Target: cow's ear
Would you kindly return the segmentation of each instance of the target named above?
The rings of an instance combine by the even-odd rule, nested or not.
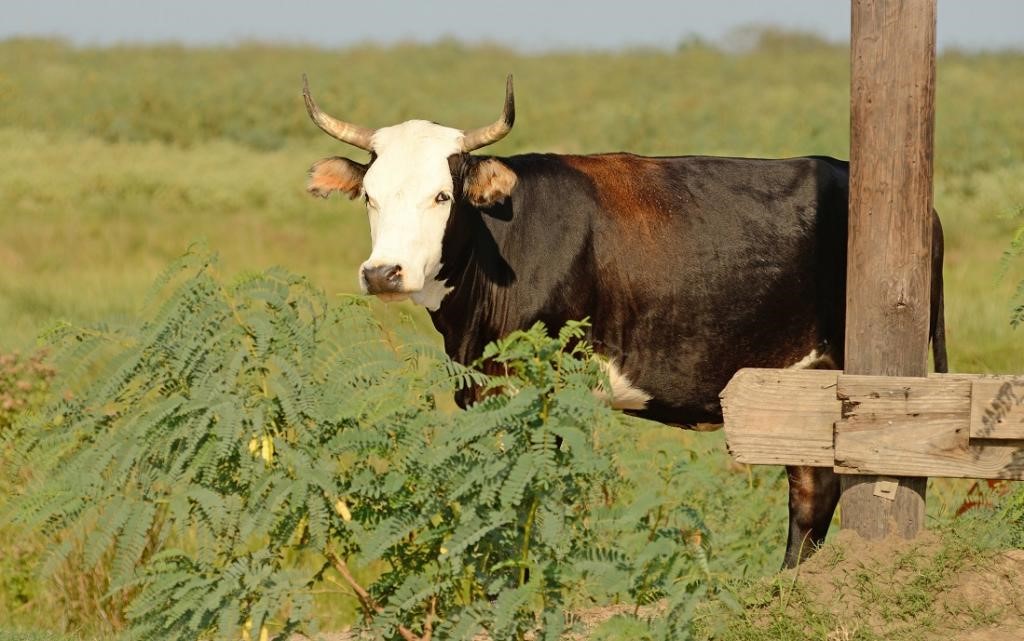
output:
[[[472,164],[466,176],[465,189],[466,196],[470,203],[477,207],[486,208],[502,202],[509,197],[517,181],[517,176],[509,167],[497,159],[493,158],[488,158]]]
[[[313,195],[325,198],[333,192],[338,191],[346,194],[350,198],[356,198],[362,192],[362,181],[369,165],[364,165],[343,157],[329,157],[316,162],[309,170],[309,181],[307,185],[307,191]]]

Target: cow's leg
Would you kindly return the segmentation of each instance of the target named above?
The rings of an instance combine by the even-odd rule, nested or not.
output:
[[[783,568],[793,567],[806,558],[824,541],[836,506],[839,498],[840,488],[838,476],[829,468],[797,466],[788,466],[787,471],[789,482],[789,532]]]

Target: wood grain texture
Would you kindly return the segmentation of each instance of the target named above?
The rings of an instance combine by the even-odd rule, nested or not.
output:
[[[972,383],[972,401],[970,419],[970,438],[975,439],[993,439],[998,440],[1017,439],[1024,440],[1024,377],[1011,380],[979,380]]]
[[[841,479],[842,494],[840,505],[840,524],[843,529],[852,529],[865,539],[878,539],[896,536],[906,539],[913,539],[923,527],[925,493],[928,479],[902,477],[895,479],[898,483],[893,499],[877,496],[875,492],[877,482],[888,482],[894,480],[887,477],[856,475],[843,475]]]
[[[930,290],[933,131],[934,120],[936,0],[853,0],[851,42],[851,147],[850,206],[847,275],[847,307],[844,368],[847,373],[898,376],[926,376],[927,366]],[[873,496],[873,479],[844,477],[841,481],[841,526],[856,530],[863,538],[876,539],[895,534],[910,538],[924,525],[925,479],[901,479],[894,501]]]
[[[847,276],[847,308],[845,366],[846,373],[903,376],[926,376],[927,369],[932,223],[932,164],[935,80],[935,0],[856,0],[852,1],[850,207]]]
[[[727,447],[735,460],[742,463],[823,466],[833,466],[833,424],[840,419],[840,403],[834,393],[839,372],[835,370],[779,370],[750,368],[738,371],[720,395],[723,411]]]
[[[727,448],[739,463],[828,466],[845,475],[869,473],[873,474],[1006,479],[1024,479],[1024,438],[1006,440],[972,437],[973,391],[980,388],[984,397],[1008,384],[1015,390],[1024,380],[1016,377],[963,374],[935,374],[926,378],[846,375],[833,370],[740,369],[721,394]],[[868,482],[867,488],[874,498],[873,484]]]
[[[970,421],[974,380],[967,376],[942,376],[925,379],[912,377],[881,377],[840,375],[837,392],[843,404],[843,418],[835,426],[835,468],[838,472],[900,475],[1006,479],[1024,479],[1024,443],[971,442]]]

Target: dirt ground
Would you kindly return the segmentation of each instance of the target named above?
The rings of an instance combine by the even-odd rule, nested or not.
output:
[[[784,573],[800,587],[804,606],[829,610],[839,624],[831,631],[829,641],[844,641],[857,638],[859,630],[880,638],[919,638],[928,641],[1004,641],[1024,639],[1024,550],[1006,550],[983,554],[961,555],[946,549],[938,535],[927,531],[915,541],[866,542],[850,531],[843,531],[828,545],[797,570]]]

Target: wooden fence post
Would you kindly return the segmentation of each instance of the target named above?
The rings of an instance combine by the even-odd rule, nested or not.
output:
[[[934,117],[936,0],[852,0],[851,67],[851,160],[845,363],[845,373],[892,376],[926,376],[928,359],[932,218],[932,165]],[[841,525],[871,540],[897,534],[909,539],[923,526],[926,478],[900,478],[894,495],[886,496],[877,476],[842,476]]]

